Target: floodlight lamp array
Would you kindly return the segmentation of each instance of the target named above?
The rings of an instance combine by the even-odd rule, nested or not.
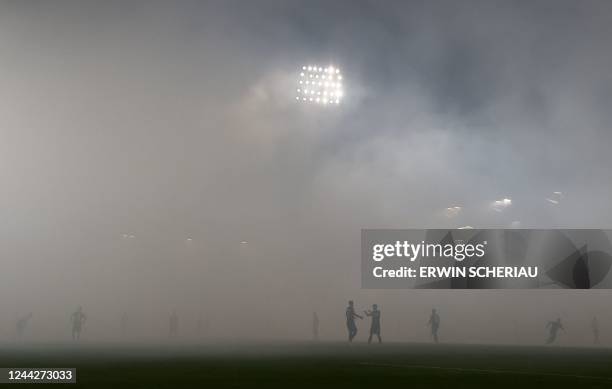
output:
[[[302,67],[299,73],[297,89],[296,90],[296,101],[318,104],[326,106],[329,105],[339,105],[344,95],[343,84],[343,78],[340,71],[337,67],[331,66],[323,67],[311,65],[307,65]]]

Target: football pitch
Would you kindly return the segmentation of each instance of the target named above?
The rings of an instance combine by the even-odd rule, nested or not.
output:
[[[305,343],[254,343],[201,345],[171,344],[149,345],[107,345],[81,344],[67,345],[5,346],[0,353],[0,367],[77,367],[77,384],[63,384],[71,387],[104,388],[245,388],[249,387],[268,388],[379,388],[383,385],[394,388],[612,388],[612,349],[588,348],[423,344],[394,343],[378,345],[334,343],[330,342]]]

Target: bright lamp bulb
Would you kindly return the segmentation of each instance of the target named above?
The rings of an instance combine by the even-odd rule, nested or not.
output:
[[[297,95],[296,100],[307,103],[311,102],[317,104],[327,106],[340,104],[344,94],[340,80],[342,80],[342,76],[339,69],[334,66],[329,66],[325,67],[310,65],[303,65],[299,71]],[[308,85],[308,89],[301,89],[302,84]],[[305,95],[309,96],[301,98]]]

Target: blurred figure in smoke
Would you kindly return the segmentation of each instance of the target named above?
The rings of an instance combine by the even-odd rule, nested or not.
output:
[[[313,334],[313,338],[316,342],[319,338],[319,320],[318,316],[316,312],[313,312],[312,325]]]
[[[429,326],[431,331],[431,335],[435,343],[438,343],[438,332],[440,324],[440,318],[436,310],[437,309],[432,309],[432,310],[427,326]]]
[[[199,313],[198,317],[196,321],[196,332],[197,334],[201,334],[203,330],[204,324],[203,318],[202,317],[202,313]]]
[[[353,339],[357,333],[357,328],[355,322],[355,318],[363,319],[363,317],[355,313],[354,306],[354,301],[350,300],[346,309],[346,323],[348,331],[348,339],[351,343]]]
[[[596,316],[594,316],[591,323],[591,327],[593,334],[593,343],[595,344],[599,344],[599,327],[598,320]]]
[[[365,315],[372,318],[370,330],[370,334],[368,339],[368,343],[371,343],[373,335],[377,336],[379,343],[382,343],[380,332],[380,312],[378,308],[377,304],[372,304],[372,311],[364,311]]]
[[[71,315],[72,327],[72,336],[73,340],[79,340],[83,325],[86,320],[86,315],[82,313],[82,308],[80,305],[75,312]]]
[[[178,327],[179,323],[178,322],[178,316],[176,312],[177,311],[173,311],[169,319],[169,335],[170,337],[174,337],[178,335]]]
[[[198,334],[202,334],[207,332],[209,327],[209,319],[203,319],[203,317],[202,313],[200,313],[196,322],[196,331]]]
[[[127,334],[128,322],[128,317],[127,312],[124,312],[121,317],[120,319],[120,323],[122,336],[124,336]]]
[[[16,324],[17,334],[20,339],[22,337],[24,333],[28,323],[32,316],[32,313],[28,313],[27,315],[19,319]]]
[[[546,328],[549,328],[549,337],[546,342],[546,344],[551,344],[556,340],[557,334],[559,330],[564,330],[564,328],[559,317],[557,320],[553,321],[549,321],[546,326]]]

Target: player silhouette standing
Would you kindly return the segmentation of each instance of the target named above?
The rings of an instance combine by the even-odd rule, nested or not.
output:
[[[380,320],[381,314],[378,308],[377,304],[372,304],[372,311],[364,311],[365,315],[372,318],[370,330],[370,334],[368,339],[368,343],[371,343],[373,335],[377,336],[379,343],[382,343],[380,332],[381,331],[380,326]]]
[[[75,312],[71,314],[72,328],[72,336],[73,340],[78,341],[84,324],[86,320],[86,315],[82,312],[82,308],[80,305]]]
[[[316,342],[319,338],[319,318],[316,312],[313,312],[312,321],[313,338]]]
[[[21,318],[17,321],[16,326],[18,337],[22,337],[24,333],[28,323],[32,316],[32,313],[28,313],[27,315]]]
[[[201,313],[200,312],[196,321],[196,333],[200,336],[203,331],[204,325],[204,321]]]
[[[178,334],[178,328],[179,324],[178,321],[178,316],[176,312],[177,311],[173,311],[169,319],[169,336],[172,337],[176,337]]]
[[[355,322],[355,318],[363,319],[363,317],[355,313],[354,306],[354,301],[350,300],[346,309],[346,323],[348,331],[348,339],[351,343],[357,333],[357,328]]]
[[[557,334],[559,330],[564,330],[564,328],[559,317],[557,320],[553,321],[549,321],[546,326],[546,328],[549,328],[549,336],[546,342],[546,344],[551,344],[556,340]]]
[[[124,312],[121,316],[120,320],[121,332],[122,336],[126,336],[128,328],[128,316],[127,312]]]
[[[593,343],[595,344],[599,344],[599,325],[598,320],[596,316],[594,316],[591,323],[591,327],[593,334]]]
[[[440,324],[440,318],[436,310],[437,309],[432,309],[432,311],[429,320],[427,324],[430,328],[431,332],[431,335],[435,343],[438,343],[438,332]]]

